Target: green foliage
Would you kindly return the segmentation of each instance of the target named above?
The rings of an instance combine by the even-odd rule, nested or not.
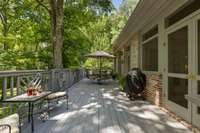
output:
[[[7,69],[39,69],[50,68],[52,67],[53,51],[51,41],[51,35],[50,31],[51,27],[49,13],[34,0],[4,0],[0,2],[0,70]],[[99,1],[99,0],[75,0],[71,1],[65,1],[64,8],[64,33],[63,56],[63,63],[64,67],[77,67],[84,66],[87,68],[98,68],[98,61],[84,58],[84,55],[99,50],[101,50],[112,53],[112,45],[114,41],[123,27],[127,19],[126,12],[126,7],[129,3],[124,2],[118,11],[116,8],[115,10],[110,0]],[[102,63],[104,69],[112,69],[112,61],[106,60]],[[48,0],[43,0],[43,3],[48,6]]]
[[[123,0],[121,5],[120,8],[120,12],[126,16],[126,18],[127,20],[135,8],[137,4],[139,1],[140,0]]]
[[[120,77],[119,73],[115,72],[112,72],[112,78],[115,80],[119,80],[119,76]]]
[[[122,76],[121,78],[120,76],[119,82],[120,88],[124,91],[126,83],[126,76]]]

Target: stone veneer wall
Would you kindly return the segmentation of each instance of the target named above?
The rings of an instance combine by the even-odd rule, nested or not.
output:
[[[132,41],[130,52],[131,50],[131,59],[130,57],[131,63],[130,62],[131,68],[139,67],[139,60],[138,62],[139,58],[138,55],[139,57],[139,45],[138,41],[134,41],[133,43]]]
[[[162,76],[155,74],[146,74],[147,78],[147,84],[145,92],[145,96],[147,100],[154,104],[158,106],[161,106],[162,104]]]

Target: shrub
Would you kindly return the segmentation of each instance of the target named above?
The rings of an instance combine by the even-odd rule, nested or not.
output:
[[[124,91],[126,83],[126,76],[124,76],[120,78],[119,81],[120,89],[121,87],[122,91]]]
[[[112,79],[115,80],[119,79],[119,74],[117,72],[113,72],[112,75]]]

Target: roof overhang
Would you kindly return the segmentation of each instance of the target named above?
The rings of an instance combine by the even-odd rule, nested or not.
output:
[[[116,51],[125,45],[130,38],[138,34],[141,29],[150,22],[158,16],[162,11],[163,10],[168,6],[170,6],[170,3],[174,1],[175,0],[140,0],[140,1],[136,7],[132,14],[129,18],[126,24],[123,29],[114,43],[113,47],[114,51]]]

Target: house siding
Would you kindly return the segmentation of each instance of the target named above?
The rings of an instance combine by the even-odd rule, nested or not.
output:
[[[131,64],[131,68],[139,67],[139,60],[138,62],[139,56],[139,41],[137,40],[133,40],[131,44],[131,48],[130,46],[131,50],[130,48],[131,52],[131,56],[130,54],[131,59],[131,63],[129,64]]]
[[[142,55],[141,36],[155,25],[159,25],[158,32],[158,71],[150,72],[152,71],[145,72],[147,79],[147,84],[145,92],[145,96],[147,100],[156,105],[162,107],[166,108],[172,112],[176,113],[176,116],[181,117],[190,123],[200,128],[199,121],[200,119],[200,115],[197,116],[198,122],[191,122],[193,121],[186,118],[190,115],[192,120],[194,115],[193,113],[192,116],[188,110],[187,115],[180,109],[173,105],[171,103],[167,97],[168,95],[168,57],[167,52],[168,54],[167,48],[168,50],[167,43],[167,32],[177,26],[191,19],[196,15],[200,15],[200,10],[193,15],[193,14],[185,18],[168,28],[165,28],[165,21],[166,17],[175,12],[179,8],[189,0],[179,0],[175,1],[171,0],[167,0],[165,4],[161,4],[158,11],[154,9],[149,10],[146,16],[142,16],[142,20],[139,16],[141,15],[133,14],[138,17],[134,17],[134,22],[131,18],[130,20],[121,36],[118,40],[115,47],[114,46],[114,51],[120,50],[124,50],[125,47],[127,47],[127,43],[130,42],[130,52],[131,60],[130,64],[131,68],[136,67],[140,67],[142,70]],[[121,67],[122,75],[126,75],[125,67]],[[165,1],[154,1],[157,5]],[[140,8],[140,12],[144,12],[145,7]],[[148,6],[148,1],[144,1],[146,2],[145,6]],[[192,106],[196,106],[195,103],[191,103]],[[121,66],[125,66],[125,61],[123,65],[121,62]],[[152,15],[148,15],[149,12]],[[194,113],[194,109],[192,108],[193,112]],[[141,21],[137,23],[136,21]],[[150,11],[153,10],[153,12]],[[124,59],[126,58],[121,58]]]

